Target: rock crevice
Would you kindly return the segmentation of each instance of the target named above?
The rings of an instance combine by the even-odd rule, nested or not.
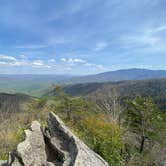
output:
[[[36,121],[32,122],[31,128],[29,130],[25,130],[26,137],[24,141],[17,145],[17,149],[15,153],[10,154],[9,160],[6,163],[0,164],[0,166],[57,166],[108,166],[107,162],[87,146],[67,128],[58,116],[51,112],[49,115],[48,128],[42,129],[39,122]]]

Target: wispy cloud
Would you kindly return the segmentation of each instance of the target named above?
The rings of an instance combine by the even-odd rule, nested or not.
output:
[[[52,59],[47,60],[50,62],[56,62],[56,60],[52,58]]]
[[[1,62],[0,60],[0,65],[5,65],[9,63],[2,61]]]
[[[61,58],[61,61],[67,63],[67,65],[69,65],[71,69],[71,66],[78,64],[80,67],[81,65],[85,67],[85,66],[91,68],[95,68],[100,70],[104,70],[107,68],[104,68],[104,66],[100,64],[91,63],[86,60],[82,59],[74,58],[67,58],[69,59],[65,58]]]
[[[108,45],[106,42],[98,42],[93,50],[96,51],[100,51],[106,48]]]
[[[47,19],[48,21],[52,21],[59,20],[65,17],[76,15],[83,11],[86,11],[87,13],[87,9],[88,9],[97,2],[94,0],[89,1],[77,0],[76,1],[74,0],[73,3],[71,3],[65,2],[66,6],[63,6],[63,8],[61,8],[61,10],[51,12],[51,16],[50,14]]]
[[[4,55],[0,55],[0,65],[11,66],[21,66],[26,67],[24,66],[35,67],[46,68],[50,68],[52,67],[46,64],[45,63],[43,60],[39,60],[39,59],[31,61],[29,60],[28,59],[25,55],[21,55],[21,59],[18,59],[12,56]]]
[[[15,46],[15,48],[20,49],[39,49],[48,47],[48,45],[44,44],[28,44],[26,45],[21,45]]]
[[[12,56],[4,55],[0,54],[0,60],[5,60],[16,61],[16,58]]]
[[[149,64],[165,66],[166,55],[166,26],[165,22],[166,14],[166,8],[164,0],[126,0],[114,0],[110,1],[94,0],[87,1],[83,0],[73,0],[73,4],[69,1],[48,0],[40,2],[40,8],[38,1],[30,0],[28,2],[22,1],[17,1],[14,3],[4,1],[3,5],[0,5],[0,28],[1,26],[0,34],[1,38],[0,43],[0,47],[2,55],[0,55],[0,71],[2,72],[4,67],[5,69],[12,73],[14,71],[8,66],[16,67],[17,71],[27,68],[28,72],[32,73],[34,71],[38,73],[50,70],[48,73],[57,73],[61,70],[61,74],[68,69],[73,73],[87,73],[89,69],[89,73],[97,73],[100,68],[103,72],[105,68],[113,70],[129,66],[139,65],[135,62],[141,62],[144,66],[148,66]]]
[[[22,54],[18,56],[22,59],[27,59],[27,56],[23,54]]]
[[[31,63],[32,67],[42,67],[51,68],[51,66],[47,65],[41,60],[36,60]]]
[[[39,66],[43,66],[44,64],[42,60],[36,60],[32,62],[32,65]]]
[[[94,67],[101,70],[106,70],[106,68],[102,65],[100,64],[88,63],[83,64],[88,67]]]
[[[147,53],[152,52],[161,52],[165,51],[166,52],[165,42],[166,42],[164,35],[159,34],[156,32],[159,32],[166,31],[166,26],[160,26],[158,27],[146,28],[133,34],[131,34],[125,35],[121,37],[121,46],[127,49],[130,49],[131,51],[135,49],[137,50],[141,50],[146,52],[147,50]]]
[[[70,39],[66,37],[62,36],[64,35],[58,36],[56,36],[52,35],[48,37],[45,42],[48,43],[48,46],[54,46],[58,44],[59,45],[64,44],[68,44],[72,42],[73,40],[74,39],[70,37]]]
[[[151,33],[161,32],[162,31],[166,31],[166,25],[161,25],[163,26],[159,26],[151,29],[150,32]]]
[[[61,61],[69,63],[73,63],[71,64],[76,63],[85,63],[86,61],[82,59],[74,58],[67,58],[69,59],[65,58],[61,58]]]

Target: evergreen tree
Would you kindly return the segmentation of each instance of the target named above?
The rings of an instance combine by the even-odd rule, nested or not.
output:
[[[159,129],[159,126],[161,118],[162,118],[159,111],[158,110],[152,99],[148,98],[137,97],[132,101],[128,101],[127,103],[128,105],[126,110],[125,111],[125,123],[130,131],[135,133],[140,136],[141,139],[139,152],[142,153],[144,148],[144,144],[146,139],[154,139],[157,133],[156,131]]]

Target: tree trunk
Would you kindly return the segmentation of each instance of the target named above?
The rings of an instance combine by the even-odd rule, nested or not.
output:
[[[142,153],[144,148],[145,136],[142,136],[141,141],[140,149],[140,153]]]

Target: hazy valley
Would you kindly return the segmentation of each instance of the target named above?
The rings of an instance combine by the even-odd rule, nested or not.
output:
[[[125,70],[120,70],[102,73],[94,75],[81,76],[63,75],[4,75],[0,75],[0,92],[17,93],[25,93],[34,96],[38,96],[38,97],[43,95],[53,86],[57,84],[59,84],[63,86],[68,85],[77,84],[82,83],[80,84],[87,83],[94,83],[113,82],[117,82],[127,80],[140,80],[151,79],[166,78],[166,71],[162,70],[157,70],[137,69],[127,69]]]

